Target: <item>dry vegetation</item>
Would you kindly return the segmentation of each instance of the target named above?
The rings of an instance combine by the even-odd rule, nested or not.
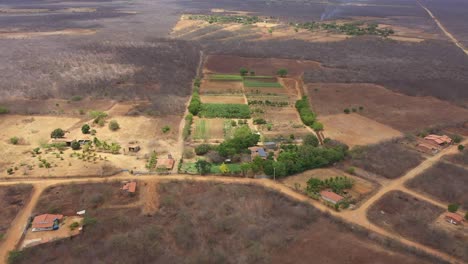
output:
[[[449,204],[456,203],[460,204],[463,208],[468,209],[468,169],[443,162],[438,162],[438,163],[407,183],[408,187],[413,188],[417,190],[433,196],[437,199]]]
[[[241,185],[227,185],[208,183],[172,183],[159,185],[160,210],[152,217],[142,216],[139,208],[111,209],[98,208],[89,210],[88,215],[97,221],[86,227],[84,233],[72,240],[64,240],[25,249],[18,263],[26,263],[32,258],[38,262],[63,263],[103,262],[110,263],[146,263],[151,262],[174,263],[301,263],[312,257],[320,263],[341,263],[350,261],[368,263],[378,259],[380,263],[423,263],[427,260],[405,253],[393,251],[371,243],[369,239],[378,239],[347,227],[346,224],[335,222],[334,219],[320,213],[312,207],[289,200],[278,194],[257,187]],[[62,195],[56,196],[52,190],[41,203],[52,200],[58,200]],[[88,200],[81,190],[81,200]],[[323,239],[323,237],[333,237],[333,239]],[[70,189],[80,186],[74,185]]]
[[[13,185],[11,186],[4,186],[0,187],[0,206],[2,209],[2,216],[0,219],[0,244],[4,235],[12,222],[18,213],[29,199],[32,191],[32,185]]]
[[[415,151],[411,150],[406,147],[398,140],[393,140],[374,145],[357,147],[352,150],[350,164],[389,179],[393,179],[401,177],[405,172],[415,167],[423,161],[423,159],[421,155]]]
[[[468,145],[466,145],[465,148],[465,150],[460,153],[446,156],[444,156],[445,160],[446,160],[453,163],[464,166],[468,166]]]
[[[466,121],[468,114],[468,110],[453,105],[435,98],[427,97],[414,97],[393,92],[381,86],[369,84],[339,84],[311,83],[307,85],[309,92],[311,103],[318,114],[326,115],[343,113],[344,109],[352,110],[352,108],[358,109],[363,106],[363,110],[359,112],[360,114],[401,131],[413,131],[434,126],[446,126]]]
[[[465,249],[468,242],[468,236],[459,235],[455,232],[448,232],[439,228],[433,227],[432,224],[445,210],[406,194],[401,192],[396,191],[388,193],[384,196],[371,207],[368,216],[371,221],[380,226],[410,239],[438,249],[464,260],[468,262],[468,251]]]

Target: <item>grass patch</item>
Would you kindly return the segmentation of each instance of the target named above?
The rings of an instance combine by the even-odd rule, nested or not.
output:
[[[276,82],[266,82],[258,81],[244,80],[244,86],[247,87],[258,87],[275,88],[283,88],[283,87],[280,83]]]
[[[245,119],[250,118],[250,110],[248,105],[242,104],[203,104],[199,115],[202,117],[213,118],[240,118]]]
[[[229,169],[230,173],[235,174],[241,173],[241,165],[239,164],[226,164],[226,165]],[[220,169],[221,164],[214,164],[211,166],[211,170],[210,172],[214,174],[220,174],[222,173]]]
[[[208,79],[210,80],[219,81],[242,81],[243,79],[243,77],[239,75],[233,75],[215,74],[211,74],[213,75],[209,75]]]
[[[187,163],[183,162],[181,167],[180,170],[181,173],[196,174],[198,174],[198,169],[197,171],[196,164],[194,163]]]
[[[207,124],[206,120],[202,119],[197,119],[199,120],[196,120],[195,124],[194,139],[207,139],[208,137],[207,128]]]

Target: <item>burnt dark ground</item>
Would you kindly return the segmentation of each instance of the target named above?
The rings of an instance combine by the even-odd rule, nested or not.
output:
[[[306,72],[305,82],[369,82],[383,85],[392,90],[411,95],[430,95],[468,107],[468,59],[449,41],[426,41],[422,43],[407,43],[363,37],[335,43],[310,43],[302,41],[269,41],[253,42],[245,39],[233,38],[228,41],[219,40],[232,33],[222,31],[197,41],[165,40],[182,13],[207,13],[212,8],[219,8],[254,12],[259,15],[270,15],[293,21],[327,20],[365,16],[394,25],[407,25],[424,28],[425,32],[440,33],[434,23],[415,2],[399,1],[369,1],[367,6],[359,6],[349,1],[333,1],[328,5],[315,1],[266,1],[260,0],[240,2],[232,0],[216,1],[201,0],[191,1],[155,1],[119,2],[109,0],[96,2],[60,1],[16,1],[6,0],[1,4],[18,8],[46,8],[54,10],[47,14],[0,14],[0,30],[18,28],[25,31],[46,31],[70,28],[99,30],[95,35],[58,36],[16,40],[0,39],[0,57],[2,73],[0,80],[0,97],[13,96],[43,98],[59,97],[68,98],[75,95],[124,100],[136,98],[153,100],[154,112],[172,111],[170,105],[180,105],[190,95],[190,83],[198,64],[198,51],[201,47],[208,54],[226,54],[246,56],[307,59],[319,61],[327,67],[320,71]],[[60,9],[68,7],[89,7],[98,9],[96,13],[59,13]],[[136,11],[135,15],[120,11]],[[95,70],[108,67],[101,72]]]

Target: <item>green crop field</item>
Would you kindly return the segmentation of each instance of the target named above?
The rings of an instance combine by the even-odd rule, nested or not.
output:
[[[260,81],[244,80],[244,86],[247,87],[258,87],[275,88],[281,88],[283,87],[280,83],[276,82],[266,82]]]
[[[198,114],[202,117],[211,118],[240,118],[245,119],[250,118],[250,110],[248,105],[242,104],[212,104],[208,103],[206,104],[202,104],[200,114]]]
[[[195,122],[195,126],[194,133],[193,135],[194,139],[208,139],[209,137],[208,132],[209,130],[207,126],[208,126],[206,120],[202,119],[197,119]]]
[[[241,171],[241,169],[240,164],[226,164],[229,169],[230,173],[234,173],[234,174],[242,172]],[[217,164],[216,166],[214,163],[211,167],[211,173],[216,174],[221,174],[220,165],[222,164]]]
[[[231,75],[215,74],[211,74],[213,75],[209,75],[208,79],[210,80],[219,81],[242,81],[243,79],[243,77],[239,75]]]

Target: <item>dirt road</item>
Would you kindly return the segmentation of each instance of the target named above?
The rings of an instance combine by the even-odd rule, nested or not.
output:
[[[433,14],[433,13],[418,0],[416,0],[420,6],[424,9],[435,22],[437,25],[450,40],[458,47],[467,55],[468,55],[468,49],[465,48],[462,43],[461,43],[447,30]]]

